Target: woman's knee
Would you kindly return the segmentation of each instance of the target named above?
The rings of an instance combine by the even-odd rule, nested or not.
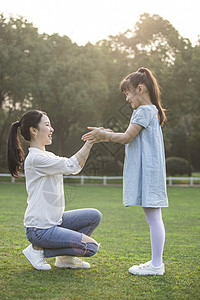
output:
[[[93,213],[94,219],[95,219],[97,224],[99,224],[100,223],[102,218],[102,214],[99,210],[95,209],[93,209]]]

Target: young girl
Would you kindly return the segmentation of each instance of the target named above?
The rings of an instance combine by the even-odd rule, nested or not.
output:
[[[10,172],[14,177],[18,177],[24,160],[24,154],[18,136],[18,128],[20,128],[23,138],[30,143],[29,153],[25,160],[24,166],[26,182],[26,187],[28,195],[28,205],[25,213],[24,222],[25,230],[27,237],[31,244],[27,248],[23,250],[23,253],[36,270],[48,270],[52,267],[46,262],[45,257],[56,257],[55,266],[61,268],[90,268],[89,263],[83,261],[74,256],[91,256],[97,253],[99,246],[97,242],[89,236],[99,224],[101,220],[101,213],[95,209],[80,209],[64,212],[65,204],[63,185],[63,175],[76,174],[81,171],[86,161],[92,146],[87,142],[72,158],[59,157],[45,150],[45,146],[52,144],[52,135],[54,130],[46,113],[36,110],[32,110],[25,113],[20,120],[12,124],[9,131],[7,154],[8,165]]]
[[[162,131],[161,128],[164,124],[166,120],[165,112],[161,104],[159,87],[156,80],[151,71],[145,68],[141,68],[136,72],[129,74],[120,84],[121,91],[126,94],[126,99],[131,105],[134,110],[127,130],[123,133],[117,133],[105,131],[102,129],[94,127],[88,127],[91,131],[81,138],[92,143],[105,140],[109,140],[123,144],[126,144],[125,149],[125,156],[123,176],[123,202],[125,206],[134,205],[142,205],[145,215],[150,228],[152,253],[152,260],[143,264],[132,266],[129,270],[130,273],[140,275],[164,275],[164,265],[162,260],[165,237],[165,230],[162,218],[161,207],[168,207],[168,201],[166,187],[166,179],[165,158]]]

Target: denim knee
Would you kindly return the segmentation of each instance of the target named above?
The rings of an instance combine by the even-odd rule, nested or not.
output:
[[[100,223],[102,218],[102,214],[99,210],[95,209],[94,210],[96,222],[98,225]]]
[[[86,251],[84,255],[84,257],[88,257],[92,256],[96,254],[99,248],[99,245],[95,243],[86,243],[86,248],[85,252]]]

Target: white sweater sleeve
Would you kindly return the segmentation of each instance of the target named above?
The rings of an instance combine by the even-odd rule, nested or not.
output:
[[[32,166],[40,176],[51,175],[55,175],[62,174],[64,175],[77,174],[82,170],[75,155],[70,158],[55,156],[57,155],[52,155],[48,156],[40,154],[35,154],[32,160]]]

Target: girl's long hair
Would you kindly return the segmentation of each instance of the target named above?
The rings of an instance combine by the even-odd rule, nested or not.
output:
[[[21,169],[22,169],[24,160],[24,152],[22,148],[18,134],[18,128],[20,128],[21,132],[21,134],[26,141],[30,141],[31,139],[30,131],[30,127],[39,128],[39,124],[43,115],[45,114],[46,116],[46,113],[38,110],[29,110],[22,116],[20,120],[15,122],[11,124],[8,134],[7,147],[7,162],[8,168],[10,172],[13,177],[19,177]]]
[[[139,84],[144,84],[147,88],[149,92],[152,104],[153,104],[157,107],[159,116],[159,122],[161,126],[163,126],[167,119],[166,117],[165,110],[162,106],[160,94],[160,88],[155,77],[154,77],[152,73],[149,69],[142,67],[143,68],[139,68],[137,72],[134,72],[128,75],[122,80],[120,84],[120,88],[122,92],[130,91],[134,88],[135,89],[137,88]]]

